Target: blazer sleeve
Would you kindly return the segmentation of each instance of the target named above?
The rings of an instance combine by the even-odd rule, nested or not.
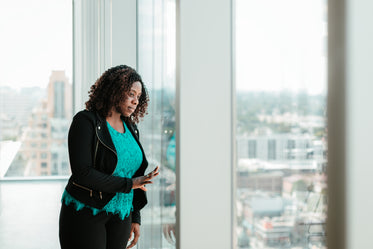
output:
[[[137,223],[141,225],[141,217],[140,210],[133,210],[132,215],[132,223]]]
[[[68,137],[68,144],[70,164],[74,179],[80,184],[91,189],[111,193],[122,192],[127,193],[131,191],[132,187],[132,179],[109,175],[99,171],[93,168],[93,144],[95,140],[95,125],[92,119],[86,114],[80,111],[74,118],[70,127]]]

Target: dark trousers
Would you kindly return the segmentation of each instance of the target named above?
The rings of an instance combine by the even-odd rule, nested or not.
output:
[[[59,234],[61,249],[125,249],[129,238],[131,226],[131,215],[123,220],[120,219],[118,215],[108,214],[105,212],[98,213],[97,215],[93,215],[91,210],[87,208],[83,208],[82,210],[78,211],[75,210],[73,205],[66,206],[65,204],[62,204],[59,223]]]

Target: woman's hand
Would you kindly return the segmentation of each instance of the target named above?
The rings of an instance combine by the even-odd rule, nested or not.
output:
[[[132,223],[131,225],[131,229],[130,236],[128,241],[130,241],[132,237],[132,234],[134,234],[134,237],[132,241],[131,240],[131,244],[126,248],[128,249],[133,247],[137,244],[140,234],[140,225],[137,223]]]
[[[133,183],[132,189],[142,189],[143,191],[147,191],[146,187],[144,186],[147,184],[151,184],[154,182],[150,181],[159,174],[159,166],[157,166],[153,171],[148,174],[144,176],[138,177],[132,179]]]

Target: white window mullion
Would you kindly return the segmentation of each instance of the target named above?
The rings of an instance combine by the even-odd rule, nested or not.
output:
[[[231,0],[212,1],[180,0],[177,3],[177,98],[176,119],[177,127],[176,131],[177,171],[177,245],[177,249],[202,248],[208,248],[221,249],[232,248],[232,135],[232,29],[232,5]]]
[[[124,1],[120,0],[73,0],[74,10],[74,25],[73,23],[74,31],[73,44],[74,50],[73,61],[73,68],[74,113],[84,108],[84,104],[87,99],[87,93],[90,87],[103,72],[112,66],[120,64],[126,64],[136,68],[136,57],[137,41],[136,0],[130,0]]]

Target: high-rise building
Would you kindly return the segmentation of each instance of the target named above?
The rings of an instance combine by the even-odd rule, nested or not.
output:
[[[52,71],[49,82],[48,87],[48,97],[47,101],[48,117],[52,118],[63,119],[71,119],[72,111],[72,92],[71,83],[70,85],[68,79],[66,76],[64,71]]]
[[[37,107],[33,109],[29,117],[28,126],[24,129],[21,140],[22,144],[21,149],[10,167],[8,175],[27,176],[58,175],[64,175],[69,174],[68,152],[67,145],[67,136],[69,124],[72,116],[72,88],[64,71],[52,71],[47,89],[48,93],[46,99],[43,99]]]

